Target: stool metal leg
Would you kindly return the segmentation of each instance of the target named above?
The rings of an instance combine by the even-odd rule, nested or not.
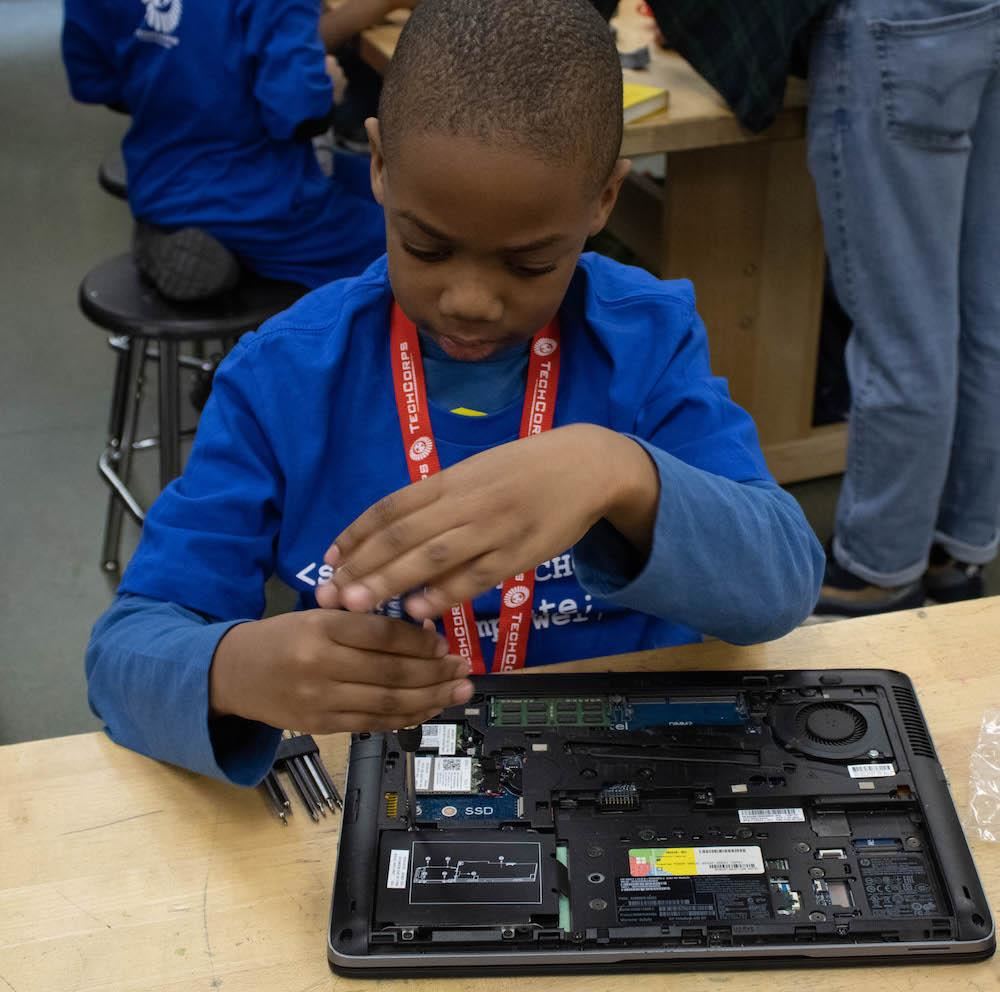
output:
[[[159,355],[159,382],[160,488],[165,488],[169,482],[180,474],[180,424],[179,351],[178,342],[167,338],[160,340]]]
[[[105,524],[101,560],[103,571],[115,574],[119,569],[119,552],[123,515],[126,507],[141,524],[144,515],[127,488],[144,380],[143,368],[146,345],[144,340],[137,341],[126,337],[118,337],[111,342],[118,354],[109,425],[109,437],[108,444],[98,463],[99,472],[111,486]],[[128,408],[131,399],[132,405],[131,416]]]
[[[132,338],[123,335],[110,338],[108,342],[109,346],[116,351],[117,357],[108,429],[109,445],[115,447],[120,445],[126,413],[131,370],[131,359],[134,342]]]
[[[124,487],[131,498],[125,500],[125,506],[140,525],[144,522],[145,515],[128,489],[130,479],[133,454],[140,447],[135,438],[138,432],[141,407],[144,396],[146,355],[148,348],[147,339],[140,339],[136,344],[135,366],[136,370],[134,387],[132,397],[132,408],[125,422],[119,471],[118,473]]]

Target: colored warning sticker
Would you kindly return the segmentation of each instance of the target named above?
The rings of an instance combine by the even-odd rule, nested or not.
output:
[[[732,846],[722,847],[629,849],[629,872],[632,877],[669,876],[737,875],[761,874],[765,871],[760,847]]]

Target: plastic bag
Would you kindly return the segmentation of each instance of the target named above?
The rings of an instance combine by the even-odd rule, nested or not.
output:
[[[1000,842],[1000,709],[987,710],[984,715],[979,738],[971,758],[968,826],[982,841]]]

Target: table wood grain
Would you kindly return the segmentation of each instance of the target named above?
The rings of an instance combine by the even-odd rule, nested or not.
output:
[[[231,787],[152,761],[118,747],[99,733],[0,747],[0,992],[187,992],[220,989],[230,992],[300,992],[405,989],[577,992],[623,992],[636,982],[633,976],[399,980],[338,979],[330,974],[325,955],[325,934],[338,831],[336,817],[314,824],[298,811],[283,829],[258,792]],[[985,708],[1000,706],[1000,597],[988,600],[800,629],[779,641],[740,649],[721,642],[557,666],[562,671],[875,667],[899,669],[913,678],[960,811],[966,811],[970,757]],[[988,992],[1000,988],[1000,965],[997,959],[972,965],[670,974],[649,973],[642,980],[647,989],[675,992],[775,992],[807,990],[853,992],[866,987],[892,992]],[[993,906],[1000,904],[1000,846],[972,840],[974,854]],[[342,787],[347,738],[340,735],[319,739],[325,762]]]

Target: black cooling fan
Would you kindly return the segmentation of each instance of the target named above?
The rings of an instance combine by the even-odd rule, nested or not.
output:
[[[861,712],[849,705],[838,703],[818,703],[801,708],[796,715],[797,730],[815,744],[831,746],[847,746],[856,743],[863,738],[867,730],[867,722]]]
[[[796,706],[781,706],[771,711],[770,718],[775,735],[790,748],[806,755],[829,760],[846,760],[863,757],[871,761],[867,753],[873,749],[884,755],[889,748],[877,707],[865,706],[861,707],[837,701],[828,701]]]

